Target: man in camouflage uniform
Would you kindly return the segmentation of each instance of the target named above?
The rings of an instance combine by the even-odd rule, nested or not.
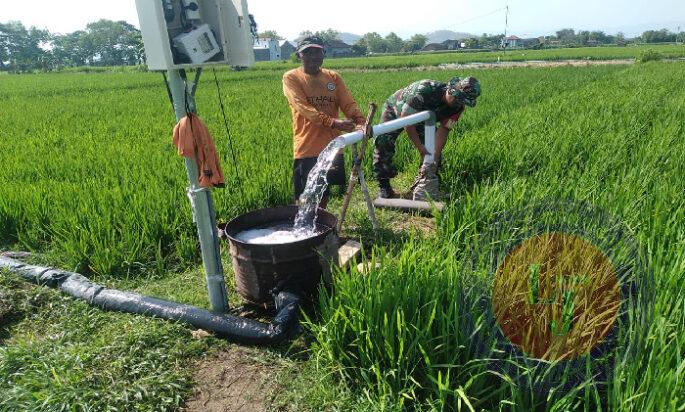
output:
[[[387,99],[384,111],[381,116],[381,121],[385,122],[427,110],[435,112],[437,122],[435,151],[434,158],[438,168],[441,163],[441,153],[450,130],[456,123],[467,106],[472,107],[476,106],[476,100],[480,93],[480,84],[474,77],[467,77],[463,79],[454,77],[447,83],[431,80],[421,80],[399,90]],[[393,132],[378,136],[375,140],[374,161],[374,175],[378,179],[380,190],[379,196],[383,198],[396,197],[389,180],[397,175],[397,171],[391,162],[395,152],[395,143],[402,130],[398,130]],[[423,158],[428,153],[424,145],[424,124],[405,127],[408,136]]]

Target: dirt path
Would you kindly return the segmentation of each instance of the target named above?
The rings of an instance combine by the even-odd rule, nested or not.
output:
[[[194,395],[187,402],[181,410],[187,412],[199,411],[208,412],[260,412],[268,410],[269,401],[272,397],[276,386],[273,380],[273,367],[256,360],[257,354],[255,349],[233,345],[211,357],[204,359],[197,364],[194,379],[196,383]]]
[[[509,61],[482,63],[477,62],[469,63],[460,63],[442,64],[437,67],[448,70],[455,69],[475,69],[498,68],[523,67],[557,67],[568,66],[579,67],[601,65],[631,65],[635,63],[635,59],[616,59],[614,60],[565,60],[551,61],[541,60],[519,61]]]
[[[338,71],[345,72],[394,72],[411,70],[416,71],[441,70],[476,69],[491,69],[520,67],[533,68],[558,67],[580,67],[610,65],[632,65],[636,63],[636,59],[629,59],[586,60],[585,59],[563,60],[537,60],[515,61],[487,62],[453,63],[445,63],[437,65],[410,67],[401,67],[377,69],[361,69],[351,68],[338,69]],[[663,59],[662,62],[669,63],[685,62],[685,58],[677,58],[673,59]]]

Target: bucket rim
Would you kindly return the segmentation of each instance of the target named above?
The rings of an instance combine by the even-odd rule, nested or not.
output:
[[[298,206],[292,205],[268,207],[253,210],[235,217],[229,221],[218,226],[223,232],[225,237],[229,242],[252,248],[256,248],[263,247],[270,248],[281,245],[293,245],[304,244],[315,241],[328,235],[336,230],[337,222],[337,217],[327,210],[320,208],[317,209],[317,224],[325,228],[322,232],[314,236],[302,239],[292,242],[269,244],[249,243],[238,239],[235,235],[241,231],[248,229],[242,227],[244,222],[251,217],[262,216],[269,213],[287,211],[290,219],[294,219],[299,209]],[[274,219],[273,222],[283,221],[282,216],[278,219]],[[325,220],[332,222],[332,225],[320,221]],[[233,229],[231,228],[238,225],[241,229]]]

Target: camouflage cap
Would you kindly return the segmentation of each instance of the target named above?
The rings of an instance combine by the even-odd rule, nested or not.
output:
[[[313,47],[324,49],[324,43],[323,39],[317,36],[310,36],[306,37],[299,42],[296,52],[299,53],[308,48]]]
[[[470,107],[475,107],[476,103],[476,99],[480,96],[481,92],[480,84],[478,80],[472,77],[467,77],[463,79],[454,76],[448,83],[448,93],[451,95],[456,97],[466,105]]]

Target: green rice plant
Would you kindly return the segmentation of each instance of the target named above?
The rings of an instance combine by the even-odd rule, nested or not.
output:
[[[326,61],[328,66],[354,69],[343,76],[362,108],[368,100],[381,103],[395,90],[423,77],[445,80],[454,75],[475,75],[482,81],[483,94],[476,109],[468,109],[450,137],[444,156],[443,187],[453,195],[432,239],[392,237],[407,242],[374,250],[383,267],[368,274],[338,275],[334,294],[320,298],[320,318],[307,324],[315,340],[312,373],[333,373],[344,382],[346,394],[372,409],[479,410],[678,410],[684,408],[685,308],[682,304],[685,206],[683,202],[685,89],[681,86],[685,70],[681,62],[628,66],[528,68],[470,71],[364,71],[359,69],[441,64],[457,54]],[[145,277],[194,265],[200,261],[195,230],[186,196],[183,163],[170,142],[174,118],[158,73],[97,73],[0,77],[0,107],[4,115],[0,130],[0,245],[43,252],[56,265],[114,281],[145,282]],[[593,377],[590,362],[579,378],[553,364],[539,369],[517,358],[502,358],[495,319],[489,313],[491,263],[494,248],[507,238],[491,241],[486,235],[499,214],[551,198],[591,203],[621,220],[637,237],[653,272],[652,320],[645,330],[626,328],[619,337],[629,344],[631,360],[612,365],[609,381]],[[227,179],[227,189],[213,191],[219,219],[226,220],[252,209],[291,202],[290,173],[292,144],[290,114],[281,90],[282,65],[274,64],[243,72],[218,71],[237,159],[233,164],[213,85],[202,83],[197,96],[199,113],[215,136]],[[122,382],[112,375],[100,376],[81,395],[67,389],[72,382],[85,382],[78,353],[104,353],[103,344],[86,349],[79,331],[92,315],[95,324],[108,323],[78,305],[80,323],[46,316],[40,320],[81,341],[70,353],[71,340],[41,341],[39,349],[23,339],[14,340],[0,355],[0,386],[8,409],[28,409],[42,402],[54,405],[96,401],[105,381]],[[162,335],[179,342],[182,331],[161,329],[146,336],[135,357],[151,357],[150,369],[171,370],[152,341]],[[403,177],[411,179],[418,167],[418,155],[405,138],[399,140],[395,161]],[[168,386],[164,395],[143,398],[174,407],[189,388]],[[634,57],[639,48],[623,48],[621,52],[597,48],[597,58]],[[563,381],[542,395],[533,388],[557,371]],[[68,378],[45,387],[37,377],[50,377],[53,366]],[[594,52],[594,49],[547,52],[547,58]],[[625,313],[631,326],[646,316],[633,308]],[[119,341],[112,353],[121,354],[136,344]],[[122,357],[122,369],[136,370],[129,357]],[[371,177],[371,155],[363,166]],[[177,382],[178,375],[166,375],[164,382]],[[116,404],[124,408],[136,403],[129,399]],[[477,54],[496,61],[498,54]],[[510,237],[529,228],[522,224]],[[148,393],[158,386],[142,386]],[[88,364],[100,372],[98,362]]]
[[[668,89],[684,73],[681,65],[634,66],[599,77],[582,79],[588,72],[576,71],[581,80],[573,86],[526,105],[495,105],[484,125],[477,110],[465,113],[460,143],[446,147],[446,182],[452,180],[452,194],[459,193],[459,200],[444,215],[437,240],[424,244],[410,243],[396,254],[382,258],[383,268],[365,275],[354,273],[337,278],[336,293],[321,302],[323,322],[309,324],[317,340],[316,358],[379,404],[393,404],[396,408],[450,410],[467,409],[534,410],[677,410],[683,407],[683,373],[685,349],[681,337],[685,322],[681,300],[683,256],[678,245],[682,243],[685,206],[683,199],[683,130],[677,119],[685,114],[682,104],[685,88]],[[533,390],[545,377],[514,358],[504,372],[489,361],[496,356],[493,335],[497,328],[473,302],[488,302],[488,288],[480,283],[490,269],[491,248],[499,243],[485,236],[498,213],[552,198],[569,198],[598,205],[633,228],[649,262],[648,271],[654,275],[653,295],[645,288],[647,306],[631,305],[618,340],[630,358],[613,364],[609,381],[595,380],[590,367],[580,381],[575,371],[562,372],[560,385],[541,394]],[[641,319],[652,309],[655,318],[646,325]],[[569,223],[584,225],[593,223],[584,218]],[[471,350],[475,341],[481,343],[482,352]],[[466,319],[481,321],[475,329]]]
[[[651,49],[642,50],[638,55],[637,60],[642,63],[645,63],[651,61],[658,61],[663,59],[663,55],[659,52],[655,50],[650,48]]]

